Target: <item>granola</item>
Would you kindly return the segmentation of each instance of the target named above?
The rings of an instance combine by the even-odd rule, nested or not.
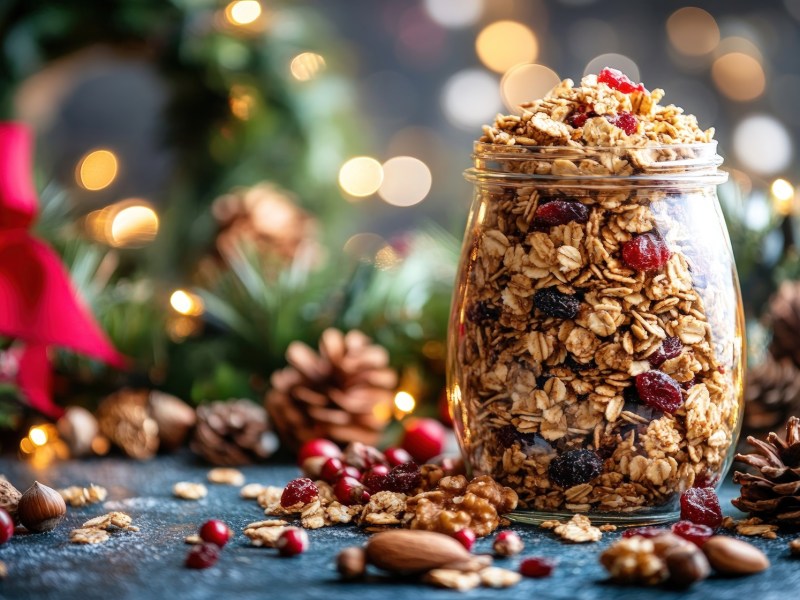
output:
[[[208,492],[206,486],[200,483],[190,482],[176,482],[173,486],[172,492],[175,497],[187,500],[198,500],[206,497]]]
[[[706,166],[697,175],[715,176],[713,130],[700,130],[695,117],[672,105],[659,105],[664,90],[622,92],[588,74],[578,87],[566,79],[542,99],[523,105],[521,115],[498,116],[476,145],[477,172],[505,177],[479,180],[454,301],[451,397],[463,447],[473,469],[517,491],[521,508],[546,511],[631,513],[669,504],[698,478],[713,480],[723,469],[738,423],[741,366],[740,317],[726,234],[714,211],[715,195],[710,184],[683,185],[693,160]],[[638,383],[654,374],[670,383],[675,405],[652,405],[641,398]],[[591,465],[554,476],[551,461],[574,450],[595,452],[598,471]],[[646,240],[644,266],[638,266],[622,249],[635,240]],[[654,268],[646,262],[663,249]],[[631,126],[617,126],[623,114]]]
[[[58,490],[65,502],[74,507],[81,507],[89,504],[93,504],[105,501],[107,494],[107,490],[103,487],[90,483],[89,487],[73,486]]]
[[[210,483],[219,484],[238,486],[243,486],[245,483],[245,477],[243,473],[237,469],[234,468],[218,467],[208,471],[207,478]]]

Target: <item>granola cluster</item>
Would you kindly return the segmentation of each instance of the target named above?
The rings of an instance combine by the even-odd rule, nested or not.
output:
[[[107,542],[110,538],[110,532],[117,530],[119,531],[138,532],[139,527],[132,525],[132,518],[127,514],[117,511],[113,511],[86,521],[81,528],[74,529],[70,532],[69,541],[76,544],[97,544]]]
[[[477,196],[468,228],[453,317],[456,334],[451,391],[463,448],[474,469],[517,491],[521,507],[538,510],[631,512],[676,502],[678,494],[699,479],[713,483],[722,471],[738,423],[741,345],[735,334],[741,325],[727,235],[715,209],[714,187],[705,182],[717,172],[709,146],[714,130],[700,131],[695,118],[674,106],[659,106],[664,91],[631,86],[626,93],[590,74],[576,87],[567,79],[540,100],[523,105],[522,115],[498,116],[476,146]],[[500,178],[480,178],[493,170]]]

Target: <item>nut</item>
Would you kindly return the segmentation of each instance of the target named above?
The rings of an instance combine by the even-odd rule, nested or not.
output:
[[[669,574],[667,582],[671,585],[676,587],[685,588],[708,577],[710,573],[710,566],[708,561],[700,549],[693,545],[689,545],[675,549],[667,553],[664,558]]]
[[[337,560],[337,569],[343,579],[350,580],[361,578],[366,573],[366,555],[364,549],[356,547],[350,547],[342,550],[339,554]]]
[[[789,546],[792,556],[800,556],[800,538],[795,539],[789,542]]]
[[[498,556],[509,557],[521,553],[525,546],[519,536],[514,531],[503,531],[497,535],[493,543],[493,550]]]
[[[53,530],[63,519],[66,513],[66,506],[63,497],[55,490],[36,481],[22,496],[19,501],[17,515],[21,523],[29,530],[35,532],[45,532]]]
[[[7,480],[3,477],[0,477],[0,507],[6,510],[15,522],[18,522],[17,513],[18,504],[22,494]]]
[[[756,547],[746,542],[725,536],[712,536],[703,546],[703,550],[711,566],[721,574],[730,575],[745,575],[757,573],[766,570],[770,565],[768,558]]]
[[[420,573],[434,569],[449,567],[473,562],[473,556],[456,540],[446,535],[434,532],[415,530],[391,530],[376,534],[366,544],[365,549],[367,562],[377,567],[394,573],[411,574]]]

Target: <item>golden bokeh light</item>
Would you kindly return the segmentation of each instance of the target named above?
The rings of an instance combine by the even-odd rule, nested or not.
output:
[[[670,42],[675,49],[682,54],[690,56],[701,56],[713,51],[718,45],[720,41],[720,30],[713,16],[703,9],[695,7],[684,7],[676,11],[668,18],[666,26]]]
[[[387,160],[383,165],[383,181],[378,190],[379,196],[387,203],[395,206],[404,207],[412,206],[424,200],[430,191],[432,183],[432,176],[430,170],[425,163],[418,159],[410,156],[398,156]]]
[[[253,23],[262,15],[262,8],[260,3],[255,0],[236,0],[228,5],[225,11],[226,17],[231,24],[238,25],[248,25]]]
[[[527,64],[514,67],[503,76],[500,86],[503,102],[510,111],[517,111],[522,103],[542,97],[561,81],[559,77],[552,69],[545,66],[536,64]]]
[[[48,434],[45,428],[37,426],[30,428],[28,436],[31,442],[35,446],[43,446],[47,443],[48,439]]]
[[[369,196],[377,192],[384,180],[383,166],[376,159],[366,156],[359,156],[351,159],[344,163],[339,172],[339,185],[344,192],[353,197],[358,198]]]
[[[395,396],[394,403],[397,410],[403,413],[409,413],[413,411],[416,405],[416,400],[411,394],[405,391],[398,391]]]
[[[312,52],[303,52],[293,58],[290,64],[290,71],[292,75],[296,80],[304,82],[312,80],[321,72],[326,68],[326,62],[323,56]]]
[[[105,149],[97,149],[86,154],[79,162],[76,169],[76,179],[79,185],[87,190],[94,191],[102,190],[112,184],[118,174],[118,160],[116,156],[112,151]]]
[[[773,198],[773,205],[776,211],[781,215],[786,216],[792,213],[794,209],[794,204],[795,188],[789,181],[780,178],[773,181],[770,188]]]
[[[712,66],[712,79],[719,90],[730,99],[737,101],[748,101],[756,99],[763,94],[766,86],[766,80],[764,71],[759,61],[752,56],[741,52],[731,52],[721,56],[715,60]]]
[[[141,247],[153,241],[158,233],[159,225],[159,219],[157,214],[150,206],[132,203],[117,212],[111,221],[109,235],[107,242],[116,247]]]
[[[252,89],[246,86],[238,85],[232,86],[229,98],[229,103],[232,114],[240,120],[248,120],[252,115],[256,106],[256,98]]]
[[[180,289],[173,292],[170,297],[170,304],[174,310],[180,314],[188,316],[198,316],[204,313],[204,303],[200,297],[189,292]]]
[[[392,246],[387,244],[375,253],[374,263],[377,268],[381,270],[390,270],[398,265],[402,262],[402,258]]]
[[[538,41],[532,30],[521,23],[508,20],[503,20],[487,25],[478,35],[475,46],[478,57],[486,67],[496,72],[502,73],[519,64],[534,62],[538,54]]]

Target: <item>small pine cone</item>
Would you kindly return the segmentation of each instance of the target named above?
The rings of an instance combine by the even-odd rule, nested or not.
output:
[[[791,415],[800,413],[800,371],[789,358],[777,360],[768,355],[761,364],[749,370],[746,378],[744,427],[745,433],[761,438],[771,431],[783,429]]]
[[[145,460],[153,457],[157,452],[159,445],[159,434],[157,422],[151,417],[148,402],[150,392],[146,390],[133,390],[125,388],[105,398],[98,407],[96,414],[100,432],[129,456],[139,460]]]
[[[756,449],[752,454],[737,454],[735,460],[746,464],[757,470],[759,474],[751,474],[738,471],[734,473],[734,482],[741,485],[740,497],[732,500],[734,506],[767,523],[795,526],[800,524],[800,418],[791,417],[786,426],[786,436],[783,440],[777,433],[769,433],[765,442],[750,436],[747,441]]]
[[[241,400],[219,401],[197,407],[197,423],[190,447],[197,454],[212,464],[224,466],[234,466],[245,465],[265,460],[273,453],[277,446],[276,439],[270,430],[266,410],[249,400]]]
[[[286,352],[288,367],[273,374],[271,381],[272,387],[266,398],[266,404],[276,428],[283,441],[294,448],[314,438],[327,438],[343,445],[353,442],[376,445],[391,414],[390,408],[397,381],[397,374],[389,365],[389,355],[385,348],[373,343],[368,337],[359,331],[353,330],[345,334],[335,329],[328,329],[321,335],[318,354],[310,347],[300,342],[292,342]]]
[[[788,357],[800,368],[800,282],[784,281],[770,301],[766,317],[768,323],[771,327],[773,335],[770,347],[771,353],[777,358]]]

